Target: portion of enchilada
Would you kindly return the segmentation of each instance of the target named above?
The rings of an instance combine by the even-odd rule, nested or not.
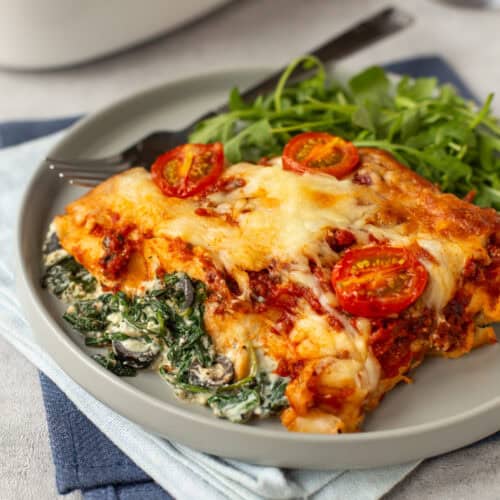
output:
[[[483,344],[496,342],[491,323],[500,320],[500,217],[494,209],[482,209],[441,191],[378,149],[359,148],[327,134],[302,134],[302,142],[287,145],[283,156],[258,165],[242,163],[222,168],[223,154],[219,147],[185,145],[181,155],[166,155],[151,172],[137,167],[109,179],[67,207],[66,213],[55,218],[53,230],[46,243],[46,285],[70,304],[65,316],[85,336],[88,344],[110,350],[97,359],[122,376],[148,366],[157,369],[180,396],[209,405],[217,415],[237,421],[279,413],[283,424],[291,431],[330,433],[358,431],[366,412],[377,406],[383,395],[400,381],[409,381],[408,372],[430,354],[456,358]]]

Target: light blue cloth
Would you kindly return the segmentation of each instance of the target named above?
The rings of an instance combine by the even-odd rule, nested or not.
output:
[[[20,198],[30,176],[41,159],[45,157],[49,149],[62,137],[63,132],[44,138],[0,151],[0,243],[2,250],[0,257],[0,334],[35,365],[55,382],[69,398],[105,435],[160,485],[177,499],[200,498],[200,491],[206,500],[271,498],[276,499],[309,498],[316,500],[356,498],[369,500],[379,498],[405,477],[418,463],[361,471],[319,471],[283,470],[278,468],[258,466],[218,458],[201,453],[150,434],[137,425],[122,417],[105,406],[70,379],[36,343],[30,328],[24,317],[14,289],[14,235],[15,221],[13,215],[18,213]]]

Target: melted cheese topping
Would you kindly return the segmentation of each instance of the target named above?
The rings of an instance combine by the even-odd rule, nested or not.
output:
[[[356,321],[339,309],[335,294],[321,283],[311,269],[311,262],[330,269],[340,257],[325,241],[328,230],[343,229],[351,232],[360,246],[381,240],[396,246],[416,246],[423,251],[420,259],[429,273],[428,285],[420,301],[431,310],[440,311],[455,294],[466,262],[471,256],[484,255],[486,242],[494,224],[491,214],[456,199],[451,200],[404,167],[368,150],[363,157],[363,172],[372,175],[373,185],[358,185],[352,177],[341,180],[322,174],[297,174],[283,170],[279,160],[269,167],[244,163],[228,167],[222,177],[238,179],[240,187],[227,191],[218,191],[201,198],[180,199],[165,197],[142,168],[131,169],[106,181],[81,199],[67,206],[67,214],[55,219],[61,245],[104,284],[131,293],[143,292],[160,268],[167,272],[181,270],[219,289],[222,304],[207,304],[205,324],[218,350],[228,353],[234,363],[238,377],[243,377],[248,367],[246,344],[250,341],[262,345],[266,354],[278,361],[285,359],[303,363],[302,371],[289,387],[288,395],[293,407],[284,418],[294,428],[312,405],[307,382],[314,379],[324,393],[349,394],[351,404],[340,411],[342,422],[336,417],[329,417],[327,428],[354,430],[361,420],[363,402],[376,392],[381,377],[379,364],[369,348],[370,322],[362,319]],[[326,313],[316,312],[304,298],[298,298],[293,327],[286,335],[276,334],[277,316],[267,312],[252,315],[234,306],[251,298],[250,273],[271,268],[279,274],[281,281],[299,284],[311,291]],[[104,252],[102,230],[115,231],[122,227],[133,227],[128,237],[135,241],[135,251],[124,274],[114,281],[104,274],[100,262]],[[222,284],[215,285],[214,272],[231,276],[240,288],[236,297]],[[471,211],[470,224],[460,232],[450,221],[465,210]],[[324,424],[318,422],[319,410],[310,410],[314,415],[310,428],[323,428]],[[333,326],[327,315],[337,322]]]
[[[428,306],[439,308],[450,299],[469,252],[467,248],[450,241],[436,239],[432,234],[405,234],[405,227],[378,227],[366,222],[376,211],[380,202],[375,195],[368,196],[366,188],[357,186],[350,180],[338,180],[332,176],[306,174],[302,176],[282,170],[279,165],[265,168],[249,164],[239,164],[228,169],[226,176],[234,176],[246,181],[245,186],[228,193],[216,193],[207,197],[208,203],[216,213],[231,217],[235,224],[228,224],[223,216],[206,217],[195,214],[196,205],[195,201],[164,198],[151,180],[149,174],[141,169],[131,170],[109,181],[114,185],[110,209],[135,222],[138,218],[145,226],[152,225],[155,237],[178,238],[193,245],[210,250],[231,274],[238,274],[239,270],[259,270],[265,268],[273,261],[284,261],[294,264],[289,274],[295,280],[308,286],[316,286],[307,265],[308,258],[315,259],[324,248],[324,231],[329,228],[349,229],[357,236],[363,238],[369,233],[381,240],[387,239],[394,245],[407,246],[416,241],[434,257],[437,262],[423,261],[431,276],[430,284],[433,291],[426,294]],[[80,204],[75,214],[77,221],[80,210],[86,218],[103,204],[102,198],[92,211],[87,203]],[[60,231],[64,232],[64,223],[60,218],[57,223]]]

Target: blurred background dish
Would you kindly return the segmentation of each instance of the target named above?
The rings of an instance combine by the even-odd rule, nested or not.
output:
[[[0,66],[22,69],[47,69],[78,64],[124,49],[156,37],[205,14],[230,0],[149,0],[142,2],[131,0],[89,0],[74,2],[63,0],[46,0],[42,1],[30,0],[0,0]]]
[[[439,0],[440,2],[452,5],[453,6],[469,8],[478,8],[482,9],[489,8],[500,8],[500,0]]]

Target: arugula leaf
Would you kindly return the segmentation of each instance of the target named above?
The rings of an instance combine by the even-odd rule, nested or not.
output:
[[[223,129],[234,122],[230,114],[223,114],[200,122],[195,128],[190,137],[190,142],[197,143],[204,143],[215,142],[219,140],[221,132]]]
[[[359,106],[353,114],[352,117],[352,121],[353,125],[360,127],[374,133],[377,131],[375,126],[373,113],[368,106]]]
[[[263,119],[254,123],[246,128],[239,134],[227,141],[224,148],[225,156],[232,163],[240,162],[243,158],[249,161],[257,161],[260,157],[260,151],[272,149],[276,142],[273,137],[272,131],[268,120]]]
[[[355,142],[356,146],[371,146],[386,149],[401,162],[447,191],[462,197],[470,191],[477,191],[477,204],[500,209],[498,194],[500,182],[500,123],[491,113],[492,93],[480,107],[460,97],[451,85],[439,85],[435,78],[417,78],[403,77],[395,85],[381,67],[370,67],[356,75],[346,85],[335,79],[327,78],[325,69],[317,59],[307,56],[292,62],[282,76],[274,91],[245,104],[236,88],[230,94],[230,112],[206,120],[198,125],[190,137],[191,142],[223,142],[226,156],[231,163],[243,160],[255,161],[264,156],[279,155],[287,142],[294,134],[314,130],[330,132]],[[295,69],[302,65],[315,69],[314,75],[298,83],[290,83]]]
[[[500,207],[500,188],[497,189],[484,185],[480,187],[478,192],[475,198],[475,202],[480,206],[487,207],[493,206]]]
[[[401,118],[400,137],[402,142],[408,141],[409,139],[417,134],[421,124],[420,114],[418,109],[406,109],[401,114]]]
[[[424,78],[412,79],[407,76],[404,76],[397,86],[397,95],[411,99],[413,101],[418,101],[431,98],[435,95],[438,83],[436,78]]]
[[[366,103],[367,101],[376,102],[381,100],[386,101],[388,100],[390,88],[390,82],[384,70],[379,67],[374,66],[368,68],[350,79],[349,86],[355,101],[361,103]]]
[[[238,88],[234,87],[231,91],[229,95],[229,107],[230,111],[237,111],[248,108],[248,106],[244,101],[242,98]]]

